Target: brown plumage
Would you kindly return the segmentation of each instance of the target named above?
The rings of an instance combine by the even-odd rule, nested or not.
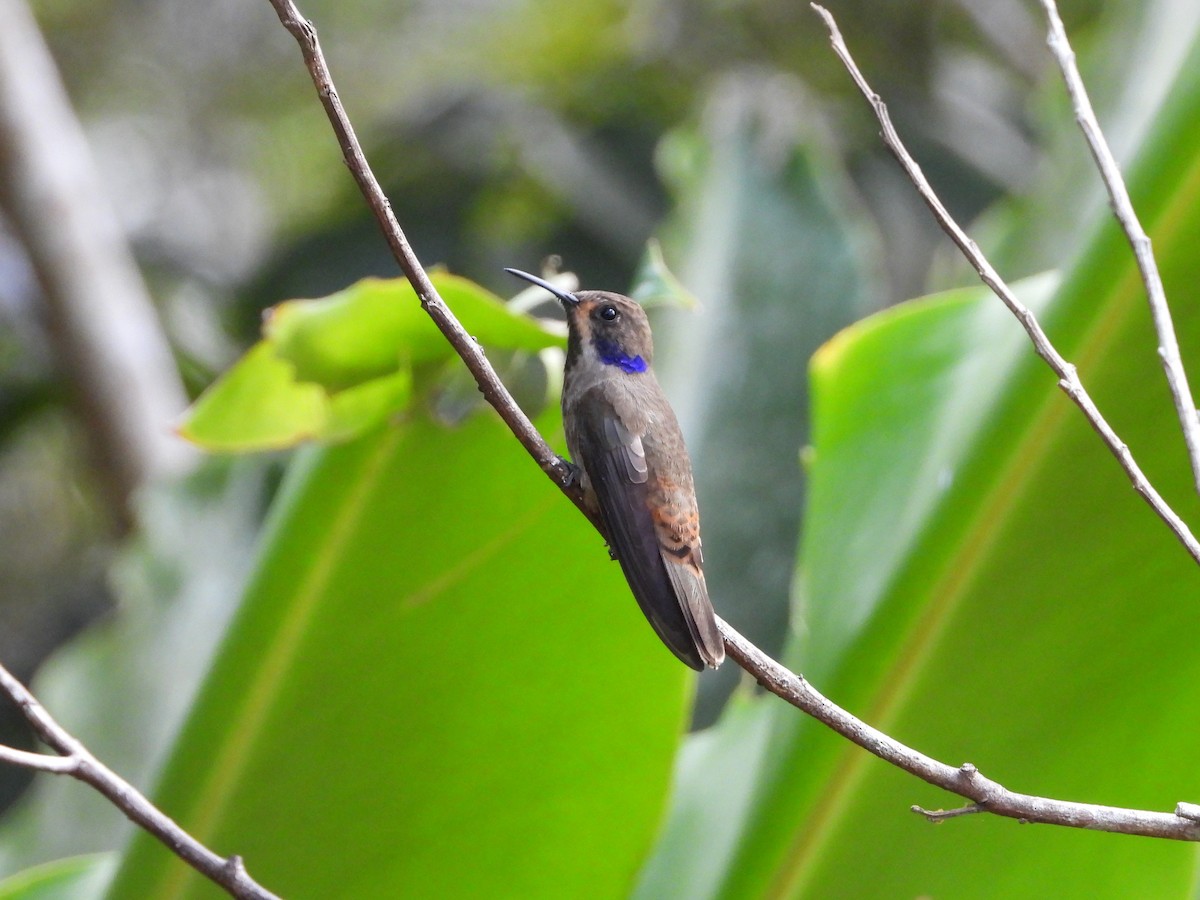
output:
[[[699,520],[690,461],[677,420],[650,367],[653,351],[649,323],[640,305],[623,295],[594,291],[567,293],[522,272],[507,270],[552,291],[562,302],[568,317],[569,339],[563,391],[563,414],[568,447],[586,493],[600,511],[614,553],[641,608],[662,641],[680,659],[694,669],[720,666],[725,650],[704,580]]]

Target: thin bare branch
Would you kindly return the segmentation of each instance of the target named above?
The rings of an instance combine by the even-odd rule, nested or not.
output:
[[[987,812],[1024,821],[1111,832],[1188,841],[1200,841],[1200,822],[1176,813],[1146,811],[1051,799],[1013,792],[984,776],[970,763],[954,767],[920,753],[858,719],[826,698],[804,679],[769,657],[725,622],[718,619],[728,654],[766,689],[879,758],[925,781],[972,801]]]
[[[937,823],[948,819],[957,818],[968,815],[984,813],[988,811],[981,804],[972,803],[965,806],[946,810],[930,810],[917,805],[910,806],[911,811],[923,816],[930,822]]]
[[[1114,214],[1125,233],[1133,251],[1145,288],[1159,344],[1158,351],[1181,424],[1196,487],[1200,493],[1200,419],[1182,361],[1175,329],[1150,241],[1135,211],[1123,178],[1102,131],[1077,67],[1074,52],[1069,42],[1054,0],[1041,0],[1049,22],[1048,46],[1060,69],[1073,106],[1075,117],[1084,135],[1110,198]]]
[[[983,281],[1015,316],[1028,335],[1036,352],[1059,378],[1058,385],[1077,406],[1125,471],[1134,488],[1168,527],[1196,562],[1200,563],[1200,544],[1187,525],[1166,502],[1145,476],[1129,449],[1102,415],[1080,380],[1075,367],[1062,356],[1050,341],[1032,311],[1019,300],[975,244],[952,217],[930,186],[919,165],[908,152],[892,124],[886,105],[865,79],[851,55],[833,17],[825,8],[813,2],[812,7],[823,19],[829,32],[833,48],[861,92],[873,109],[881,125],[883,141],[904,170],[941,227],[959,248]]]
[[[975,802],[987,811],[1025,821],[1192,841],[1200,840],[1200,823],[1181,815],[1067,802],[1014,793],[981,775],[972,764],[953,767],[919,753],[856,718],[821,695],[802,678],[776,662],[718,618],[729,657],[767,689],[876,756],[924,780]],[[478,348],[437,295],[409,245],[358,144],[334,88],[312,24],[300,16],[292,0],[269,0],[283,23],[299,43],[308,68],[343,151],[345,161],[373,211],[399,263],[430,315],[475,377],[482,392],[545,472],[582,509],[581,498],[567,467],[552,451],[518,408]],[[1075,375],[1066,363],[1061,363],[1064,378]],[[1042,334],[1042,346],[1050,347]]]
[[[0,747],[0,760],[36,770],[69,775],[89,785],[109,800],[132,821],[158,839],[185,862],[233,896],[242,900],[280,900],[277,896],[261,886],[248,875],[239,857],[223,858],[207,848],[156,807],[139,791],[96,759],[86,747],[57,722],[26,687],[0,664],[0,689],[14,701],[42,740],[62,755],[57,757]]]
[[[47,772],[55,774],[72,774],[77,767],[79,761],[73,757],[64,757],[26,751],[0,744],[0,762],[34,770]]]

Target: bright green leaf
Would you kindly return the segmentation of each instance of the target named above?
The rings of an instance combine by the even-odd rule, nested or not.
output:
[[[384,422],[385,418],[407,408],[412,390],[412,370],[403,368],[393,374],[373,379],[333,394],[330,399],[329,416],[321,433],[322,439],[331,441],[348,440]]]
[[[274,347],[267,341],[261,341],[202,394],[189,410],[179,429],[181,435],[208,450],[220,452],[239,452],[284,448],[323,434],[329,415],[329,398],[319,385],[297,381],[293,366],[276,355]]]
[[[179,429],[182,435],[210,451],[243,452],[291,447],[307,441],[337,442],[356,438],[407,407],[412,393],[412,366],[450,359],[454,353],[423,310],[407,280],[368,278],[326,299],[288,301],[274,308],[264,329],[265,337],[195,402]],[[467,280],[440,273],[432,278],[447,303],[480,344],[501,350],[534,352],[563,342],[561,336],[546,330],[536,320],[513,311],[493,295]]]
[[[655,639],[594,531],[549,482],[490,411],[450,429],[417,414],[353,443],[304,453],[295,462],[265,535],[258,569],[154,798],[197,837],[224,853],[243,853],[252,875],[284,896],[379,898],[406,896],[612,897],[626,891],[659,826],[687,704],[690,676]],[[136,839],[110,896],[143,900],[211,895],[211,889],[153,840]],[[539,424],[551,434],[559,427],[553,413]]]
[[[317,382],[334,391],[394,372],[402,359],[416,365],[448,357],[453,352],[421,305],[407,280],[367,278],[325,299],[286,301],[273,309],[264,327],[266,338],[276,345],[279,356],[294,363],[299,380]],[[546,331],[532,318],[512,313],[500,299],[469,281],[442,273],[433,275],[433,281],[444,300],[468,332],[483,346],[534,351],[563,342],[561,338]]]

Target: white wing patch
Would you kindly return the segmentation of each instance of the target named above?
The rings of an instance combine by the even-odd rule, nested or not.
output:
[[[631,484],[645,484],[648,479],[648,467],[641,435],[630,431],[617,417],[606,417],[604,422],[605,436],[622,470],[623,475]]]

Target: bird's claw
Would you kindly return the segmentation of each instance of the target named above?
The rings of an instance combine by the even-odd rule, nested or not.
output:
[[[563,487],[567,489],[572,489],[581,490],[583,485],[581,468],[569,460],[560,456],[559,460],[566,471],[563,482]]]

